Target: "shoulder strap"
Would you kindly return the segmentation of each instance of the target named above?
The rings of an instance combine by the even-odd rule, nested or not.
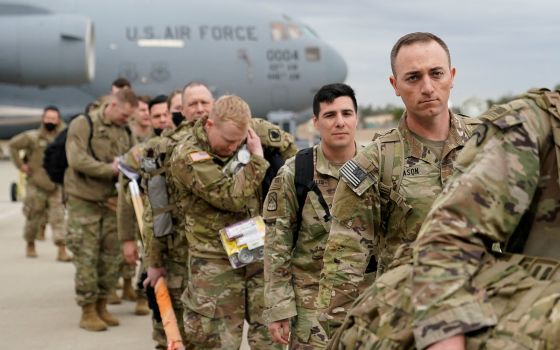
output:
[[[329,208],[314,180],[314,155],[313,146],[302,150],[297,153],[295,159],[295,174],[294,181],[298,205],[298,209],[296,219],[296,229],[293,236],[293,247],[296,244],[301,226],[303,209],[308,192],[313,191],[318,197],[319,202],[325,211],[324,221],[329,221],[331,216]]]
[[[557,163],[559,182],[560,180],[560,91],[555,91],[551,92],[544,92],[544,99],[547,105],[551,118],[552,131],[553,139],[555,144],[555,148]]]
[[[382,205],[385,205],[382,215],[382,226],[386,228],[390,212],[388,206],[389,202],[393,202],[406,213],[412,208],[406,203],[406,200],[399,192],[403,176],[405,158],[403,140],[399,131],[396,128],[395,131],[379,137],[378,144],[378,149],[380,160],[380,167],[379,172],[380,176],[379,187]],[[394,165],[396,157],[400,157],[399,167],[395,167]]]
[[[92,119],[89,114],[84,114],[85,117],[88,123],[90,128],[90,132],[88,140],[88,148],[91,152],[92,155],[94,159],[99,160],[95,154],[94,150],[91,144],[94,132],[94,128]]]

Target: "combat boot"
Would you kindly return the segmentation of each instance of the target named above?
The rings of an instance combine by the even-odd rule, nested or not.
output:
[[[107,299],[98,299],[95,306],[97,313],[101,319],[102,320],[109,326],[118,326],[120,321],[107,310]]]
[[[35,249],[35,245],[34,242],[29,242],[27,243],[26,252],[26,257],[31,258],[35,258],[38,256]]]
[[[108,304],[113,304],[111,305],[117,304],[121,304],[121,299],[116,292],[117,291],[113,291],[112,293],[108,295],[107,300],[108,300]]]
[[[62,262],[68,262],[72,261],[72,257],[68,255],[66,251],[65,244],[61,243],[60,243],[56,245],[58,246],[58,252],[56,260]]]
[[[136,301],[135,312],[136,315],[147,315],[151,312],[150,311],[148,304],[147,298],[143,296],[138,296]]]
[[[125,278],[124,281],[122,293],[122,297],[120,297],[124,300],[132,301],[136,301],[137,297],[132,285],[132,280],[129,278]]]
[[[82,306],[82,315],[79,324],[80,327],[85,329],[89,331],[102,331],[107,329],[107,325],[99,316],[95,308],[95,304],[91,303]]]

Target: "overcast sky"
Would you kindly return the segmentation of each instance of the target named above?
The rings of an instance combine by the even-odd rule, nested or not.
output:
[[[531,87],[546,87],[551,88],[560,83],[560,0],[470,0],[464,1],[442,0],[418,0],[380,1],[352,0],[348,1],[324,0],[249,0],[280,11],[300,20],[314,29],[320,37],[337,49],[347,61],[349,72],[346,82],[355,88],[360,104],[384,105],[388,103],[401,104],[388,83],[390,73],[389,52],[395,41],[404,34],[416,31],[430,31],[441,37],[449,45],[453,65],[458,69],[451,98],[454,104],[458,105],[467,98],[475,96],[495,99],[506,94],[517,94]]]

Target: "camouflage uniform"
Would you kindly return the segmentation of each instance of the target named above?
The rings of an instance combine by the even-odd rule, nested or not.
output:
[[[527,94],[507,104],[494,107],[480,117],[485,121],[469,141],[456,162],[456,173],[434,204],[414,246],[414,263],[399,266],[384,275],[360,297],[333,343],[333,349],[422,349],[433,343],[457,334],[466,333],[467,349],[556,349],[560,343],[560,253],[560,216],[556,215],[560,207],[559,163],[560,159],[560,93],[532,90]],[[525,255],[492,252],[493,242],[501,242],[507,252],[521,252]]]
[[[26,220],[24,231],[24,239],[28,242],[34,242],[37,236],[44,228],[44,214],[46,214],[48,223],[51,225],[54,243],[58,245],[63,244],[66,234],[65,209],[62,200],[62,195],[61,186],[54,183],[50,180],[43,166],[43,162],[44,152],[48,144],[53,141],[60,131],[65,127],[62,124],[58,126],[56,133],[50,134],[42,127],[36,130],[27,131],[13,137],[9,143],[10,152],[12,160],[19,170],[24,163],[18,152],[24,151],[27,164],[31,172],[30,176],[27,178],[26,191],[26,195],[23,202],[23,210]]]
[[[323,310],[320,317],[329,335],[338,327],[351,303],[374,279],[376,274],[381,275],[393,259],[397,248],[400,244],[413,242],[433,201],[452,174],[454,161],[478,121],[473,119],[455,115],[450,112],[451,118],[448,138],[442,145],[440,160],[426,140],[422,142],[406,126],[406,114],[402,117],[398,128],[390,130],[376,139],[341,168],[341,180],[337,188],[333,205],[333,220],[324,255],[324,265],[321,275],[319,296],[317,302],[318,309]],[[410,251],[403,249],[400,258],[410,257]],[[373,266],[373,259],[377,259],[377,271]]]
[[[324,221],[325,212],[314,192],[308,192],[302,213],[301,227],[295,243],[293,232],[297,226],[297,213],[299,209],[294,181],[295,169],[295,158],[291,158],[281,169],[270,188],[263,210],[266,224],[264,272],[265,276],[265,310],[263,316],[268,323],[291,318],[291,349],[321,349],[326,346],[327,336],[317,320],[315,301],[318,293],[319,277],[322,266],[322,257],[330,226],[330,221]],[[338,166],[331,165],[325,158],[320,145],[314,147],[314,178],[327,204],[331,205],[339,177]]]
[[[259,349],[281,348],[272,342],[262,317],[263,305],[263,278],[262,263],[257,262],[238,269],[232,268],[218,236],[218,231],[227,226],[260,214],[261,201],[260,186],[269,164],[263,157],[252,155],[249,163],[233,176],[224,174],[223,170],[229,158],[220,157],[212,153],[204,128],[206,119],[201,119],[195,123],[192,130],[173,151],[171,162],[171,174],[179,192],[179,208],[185,216],[185,229],[189,248],[188,265],[188,282],[183,297],[185,309],[184,318],[186,335],[197,349],[236,349],[240,348],[244,319],[249,323],[248,341],[252,348]],[[274,126],[274,130],[265,135],[272,141],[282,145],[283,135],[278,128]],[[261,138],[264,149],[266,139]]]
[[[188,346],[189,340],[185,334],[182,315],[184,310],[181,298],[187,282],[187,267],[188,248],[186,236],[183,227],[184,216],[179,213],[176,204],[177,198],[177,192],[168,169],[170,154],[166,154],[191,130],[192,123],[184,121],[177,129],[164,131],[161,136],[155,137],[147,142],[142,153],[143,158],[148,157],[150,152],[154,152],[165,159],[163,169],[170,201],[169,210],[171,214],[173,223],[173,230],[170,234],[157,238],[154,233],[153,211],[147,196],[144,202],[144,213],[143,217],[144,227],[143,238],[145,253],[144,259],[147,267],[159,268],[163,267],[166,271],[166,280],[172,304],[184,345]],[[142,169],[142,187],[147,194],[147,179],[151,176]],[[159,329],[160,325],[155,326]]]
[[[100,108],[93,110],[90,114],[93,124],[93,133],[91,139],[91,150],[88,144],[88,140],[92,131],[85,117],[78,117],[70,124],[66,144],[66,150],[69,166],[65,174],[65,192],[68,196],[67,206],[68,210],[68,228],[67,245],[74,254],[74,263],[77,269],[75,278],[77,301],[80,306],[96,302],[97,299],[104,298],[114,290],[118,277],[119,267],[122,257],[122,252],[117,233],[116,207],[117,203],[116,178],[113,172],[111,163],[116,156],[124,154],[133,145],[133,139],[125,128],[114,124],[103,114],[107,105],[103,104]]]

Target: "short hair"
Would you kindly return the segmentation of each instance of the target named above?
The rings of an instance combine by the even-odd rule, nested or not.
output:
[[[122,89],[115,93],[114,96],[116,102],[125,104],[127,103],[131,105],[131,107],[136,108],[138,105],[138,98],[135,94],[131,89]]]
[[[148,105],[152,98],[150,96],[146,95],[140,95],[142,96],[137,96],[139,102],[143,102],[147,104]]]
[[[44,116],[47,111],[55,111],[60,117],[60,112],[59,108],[53,105],[49,105],[45,107],[44,106],[43,113]]]
[[[182,90],[182,96],[184,96],[185,91],[189,88],[199,86],[205,87],[210,93],[211,97],[214,98],[213,94],[209,87],[205,84],[201,82],[197,81],[191,81],[184,86]]]
[[[237,96],[233,95],[224,95],[217,100],[209,116],[209,119],[213,120],[218,126],[225,122],[230,121],[234,123],[238,127],[242,129],[247,128],[251,119],[251,113],[249,105],[244,100]]]
[[[149,110],[151,112],[152,107],[157,104],[164,103],[166,103],[167,105],[168,97],[165,95],[158,95],[150,100],[148,104]]]
[[[170,93],[168,97],[167,102],[168,109],[172,108],[171,107],[171,105],[173,98],[177,95],[181,95],[182,93],[182,91],[178,89],[175,89]]]
[[[320,111],[320,103],[324,102],[328,103],[332,103],[336,98],[345,96],[350,97],[353,103],[354,107],[354,111],[357,112],[357,103],[354,90],[349,86],[345,84],[341,83],[335,83],[322,86],[317,92],[314,97],[313,102],[313,114],[318,118]]]
[[[121,89],[127,87],[127,88],[131,88],[131,84],[129,80],[123,77],[118,77],[117,79],[113,81],[112,86],[114,86]]]
[[[394,45],[391,51],[390,57],[391,67],[393,75],[395,75],[395,64],[396,58],[399,52],[402,47],[411,45],[417,43],[428,43],[434,41],[442,47],[446,53],[450,67],[451,63],[450,53],[447,44],[440,38],[434,34],[427,32],[414,32],[405,35],[398,39]]]

